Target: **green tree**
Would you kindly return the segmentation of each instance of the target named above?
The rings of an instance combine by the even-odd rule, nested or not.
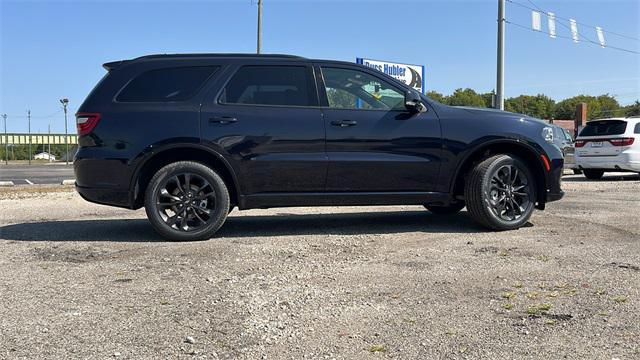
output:
[[[595,96],[580,95],[571,98],[565,99],[557,103],[554,109],[554,119],[574,119],[576,115],[576,109],[578,104],[583,102],[587,104],[587,120],[595,119],[601,111],[599,102]]]
[[[620,105],[616,99],[612,96],[608,94],[604,94],[595,98],[599,104],[600,108],[600,114],[594,114],[594,116],[599,117],[612,117],[618,115],[622,113]]]
[[[539,94],[534,96],[528,95],[521,95],[514,98],[510,98],[505,101],[505,110],[517,113],[520,113],[542,119],[551,119],[554,115],[554,111],[555,101],[548,97],[542,94]]]
[[[442,94],[438,92],[434,91],[430,91],[426,93],[426,96],[440,103],[445,104],[446,104],[446,97]]]
[[[485,107],[485,101],[481,95],[477,93],[472,89],[469,88],[463,89],[460,88],[455,90],[453,94],[447,97],[447,104],[454,106],[466,106],[481,107]]]
[[[492,92],[487,92],[489,93],[484,93],[479,95],[483,98],[484,103],[484,107],[488,108],[492,108],[493,106],[493,98],[495,94]]]
[[[625,112],[625,116],[639,116],[640,114],[640,101],[636,100],[634,104],[629,105],[624,108]]]

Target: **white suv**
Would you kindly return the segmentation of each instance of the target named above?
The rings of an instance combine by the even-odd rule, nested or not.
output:
[[[590,179],[598,179],[602,177],[605,171],[628,171],[640,173],[640,118],[636,117],[628,118],[614,118],[589,121],[579,134],[575,142],[575,159],[577,167],[584,171],[585,176]]]

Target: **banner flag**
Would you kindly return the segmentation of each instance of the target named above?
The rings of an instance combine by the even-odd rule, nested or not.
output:
[[[571,32],[574,43],[578,43],[579,41],[578,31],[577,24],[576,20],[572,19],[569,19],[570,23]]]
[[[549,33],[550,37],[555,39],[556,37],[556,18],[554,13],[549,12],[547,15],[548,15],[548,25]]]
[[[540,31],[541,31],[541,13],[537,11],[532,11],[532,26],[533,30]]]
[[[600,27],[596,27],[596,31],[598,38],[600,44],[602,48],[605,48],[606,46],[603,29]]]

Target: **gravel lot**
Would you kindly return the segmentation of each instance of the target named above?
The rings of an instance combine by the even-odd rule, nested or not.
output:
[[[565,176],[566,198],[533,215],[530,226],[513,232],[489,233],[471,222],[464,211],[456,216],[438,217],[419,207],[294,208],[232,212],[218,237],[207,242],[167,243],[154,234],[141,211],[134,212],[86,203],[68,187],[17,187],[0,190],[0,358],[109,358],[308,359],[552,358],[639,359],[640,351],[640,179],[635,174],[592,182],[578,176]]]

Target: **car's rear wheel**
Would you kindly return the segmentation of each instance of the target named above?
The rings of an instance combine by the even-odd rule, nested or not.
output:
[[[160,169],[152,178],[146,190],[145,197],[145,207],[147,216],[153,227],[158,233],[167,239],[181,241],[199,240],[211,238],[224,222],[229,211],[230,202],[228,190],[224,182],[216,172],[203,164],[187,161],[182,161],[170,164]]]
[[[527,164],[515,156],[503,154],[493,156],[482,161],[472,169],[465,182],[465,200],[467,209],[471,217],[477,222],[484,226],[494,230],[512,230],[521,227],[528,221],[534,210],[536,195],[536,184]]]
[[[461,201],[445,206],[425,205],[425,208],[431,212],[438,215],[450,215],[455,214],[462,210],[465,206],[464,202]]]
[[[592,169],[584,169],[583,172],[586,178],[592,180],[597,180],[602,178],[604,174],[604,170]]]

